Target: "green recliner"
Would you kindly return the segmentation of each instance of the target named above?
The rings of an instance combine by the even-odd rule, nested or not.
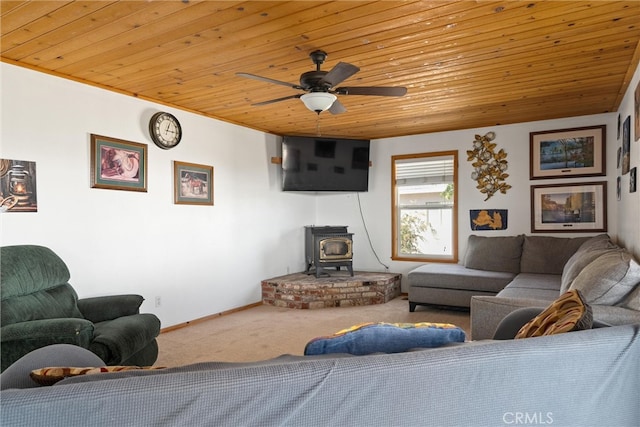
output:
[[[139,308],[144,299],[138,295],[121,295],[79,299],[69,283],[70,273],[65,263],[51,249],[33,244],[0,247],[0,264],[1,306],[0,337],[1,371],[32,350],[52,344],[72,344],[87,348],[98,356],[108,365],[127,365],[150,366],[156,361],[158,353],[157,337],[160,331],[160,321],[154,314],[139,314]]]

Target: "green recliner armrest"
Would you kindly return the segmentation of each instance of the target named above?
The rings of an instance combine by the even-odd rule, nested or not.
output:
[[[139,308],[144,300],[143,296],[131,294],[129,295],[119,295],[107,296],[79,299],[77,303],[78,308],[84,317],[94,323],[112,320],[120,317],[133,315],[139,313]]]
[[[21,357],[38,348],[54,344],[70,344],[88,348],[93,339],[94,331],[94,324],[88,320],[77,318],[59,318],[28,321],[11,324],[0,327],[1,370],[5,369]]]
[[[160,332],[160,320],[153,314],[144,313],[121,317],[108,321],[101,322],[94,325],[95,329],[93,341],[88,348],[100,357],[108,365],[119,365],[153,342]]]

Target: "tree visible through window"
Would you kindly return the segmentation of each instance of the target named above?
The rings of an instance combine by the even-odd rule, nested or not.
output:
[[[393,200],[393,251],[392,258],[399,260],[432,260],[457,262],[457,211],[456,207],[457,159],[457,151],[447,152],[392,156]]]

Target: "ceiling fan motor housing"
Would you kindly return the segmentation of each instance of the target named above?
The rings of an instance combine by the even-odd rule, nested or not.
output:
[[[310,71],[303,73],[300,77],[300,86],[306,90],[314,92],[326,92],[330,89],[331,85],[323,80],[328,71]]]

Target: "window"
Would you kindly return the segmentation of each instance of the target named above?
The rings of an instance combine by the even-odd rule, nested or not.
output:
[[[393,260],[457,262],[457,151],[392,156],[392,196],[393,200],[392,225],[393,250],[392,255]]]

